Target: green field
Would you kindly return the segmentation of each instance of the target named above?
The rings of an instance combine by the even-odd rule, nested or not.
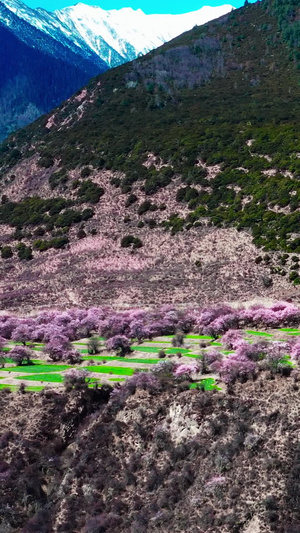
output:
[[[42,386],[30,386],[26,385],[26,391],[33,392],[40,392],[42,389],[43,391],[45,387],[41,385]],[[0,390],[7,389],[11,390],[12,391],[16,391],[20,388],[19,387],[18,385],[9,385],[1,384],[0,386]]]
[[[119,375],[121,375],[132,376],[134,372],[135,368],[125,367],[119,367],[103,365],[101,366],[94,366],[84,367],[84,370],[91,372],[100,373]]]
[[[0,370],[2,371],[11,372],[23,372],[35,374],[39,373],[54,372],[61,372],[68,369],[73,368],[69,365],[49,364],[42,364],[38,363],[40,364],[24,365],[11,367],[7,367]]]
[[[54,374],[48,373],[50,374],[34,374],[29,376],[18,376],[14,379],[17,379],[23,381],[25,380],[30,381],[52,382],[59,383],[63,383],[64,379],[64,378],[63,374],[57,374],[59,373]],[[98,382],[98,378],[89,378],[90,382],[94,383]]]
[[[186,348],[179,348],[173,347],[167,348],[163,347],[141,346],[131,346],[132,350],[136,351],[153,353],[157,353],[163,349],[164,350],[166,354],[173,354],[180,353],[185,354],[189,352],[190,350]]]
[[[203,386],[205,391],[210,390],[221,390],[221,388],[217,386],[215,380],[212,378],[204,378],[206,379],[202,379],[200,382],[194,383],[193,382],[190,386],[190,389],[196,389],[201,385]]]
[[[141,359],[143,358],[130,358],[126,357],[108,356],[83,356],[82,359],[87,361],[91,360],[96,361],[120,361],[129,363],[133,363],[142,364],[142,363],[149,364],[155,364],[160,361],[162,360],[160,359],[154,358],[148,359],[150,358]]]
[[[61,383],[63,382],[63,377],[62,375],[58,373],[48,374],[44,373],[46,374],[33,374],[29,376],[16,376],[15,380],[16,379],[23,381],[27,380],[28,381],[54,382]]]
[[[186,346],[190,338],[190,347],[172,347],[172,340],[174,334],[149,340],[141,344],[135,343],[132,347],[132,352],[127,358],[112,354],[103,355],[103,351],[96,355],[88,354],[87,342],[79,341],[72,343],[82,355],[83,366],[50,363],[37,359],[33,360],[31,365],[14,366],[8,355],[6,362],[9,366],[0,370],[1,390],[8,387],[12,390],[18,390],[19,385],[6,385],[5,381],[9,375],[11,379],[16,373],[23,374],[14,378],[25,383],[32,381],[42,381],[44,385],[25,387],[29,391],[35,391],[42,390],[47,384],[56,383],[62,386],[64,379],[64,371],[73,368],[83,369],[90,373],[94,373],[100,376],[89,378],[89,387],[96,383],[101,384],[101,374],[112,375],[107,379],[113,383],[121,382],[134,374],[135,370],[147,371],[156,364],[167,359],[158,359],[158,354],[162,349],[167,356],[181,353],[183,357],[194,359],[201,357],[201,352],[213,348],[220,349],[225,356],[235,352],[223,349],[220,339],[214,340],[211,336],[191,334],[185,336]],[[257,342],[256,337],[263,337],[267,340],[271,340],[274,336],[270,333],[252,330],[246,330],[243,337],[248,339],[249,343]],[[220,390],[212,378],[206,378],[196,383],[192,383],[190,388],[195,389],[202,383],[203,390]],[[281,328],[282,337],[295,336],[300,336],[300,330],[293,328]],[[200,340],[210,341],[207,346],[201,350],[196,346]],[[36,343],[34,349],[39,350],[44,346],[40,343]],[[118,366],[118,362],[124,363],[129,366]],[[10,349],[15,344],[11,342]],[[90,360],[91,366],[86,365]],[[145,353],[145,358],[140,356]],[[285,361],[291,365],[291,361]],[[146,366],[141,368],[141,364]]]

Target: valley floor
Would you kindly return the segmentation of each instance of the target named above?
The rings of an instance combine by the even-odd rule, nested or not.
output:
[[[188,364],[192,361],[199,358],[203,352],[215,349],[226,355],[234,352],[229,350],[225,350],[220,339],[215,340],[207,335],[186,335],[184,347],[178,348],[172,346],[172,335],[155,338],[138,344],[134,343],[132,347],[132,353],[124,357],[114,355],[106,349],[104,339],[99,337],[100,348],[98,354],[88,356],[88,338],[73,342],[73,347],[81,354],[82,360],[80,365],[53,363],[43,352],[44,345],[40,343],[34,343],[33,347],[35,358],[30,365],[13,366],[9,359],[9,351],[7,351],[7,357],[4,368],[0,369],[0,390],[8,387],[13,391],[18,389],[21,383],[26,386],[26,390],[36,392],[48,388],[63,389],[64,375],[72,368],[82,369],[88,372],[88,378],[90,382],[90,387],[103,384],[113,385],[124,381],[136,371],[148,371],[159,362],[169,359],[176,364]],[[272,341],[290,341],[300,336],[300,330],[296,329],[282,328],[284,329],[271,329],[266,331],[250,330],[244,331],[244,337],[247,342],[252,343],[259,340]],[[201,374],[201,372],[193,376],[192,388],[201,383],[206,390],[226,390],[226,385],[222,383],[216,374],[210,373]],[[8,350],[17,344],[11,341]],[[163,349],[165,356],[159,355]],[[200,343],[206,346],[201,348]]]

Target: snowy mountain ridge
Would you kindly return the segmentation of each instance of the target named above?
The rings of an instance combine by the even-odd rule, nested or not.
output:
[[[139,9],[126,8],[109,10],[104,10],[100,7],[88,5],[81,3],[52,12],[49,12],[42,8],[32,9],[19,0],[1,0],[7,9],[39,30],[64,44],[74,51],[80,49],[83,55],[95,54],[106,62],[108,67],[114,67],[123,62],[133,60],[138,56],[144,54],[197,25],[200,25],[226,14],[234,8],[229,3],[215,7],[205,6],[196,11],[177,15],[159,14],[148,15]],[[0,22],[8,24],[3,18],[0,13]]]

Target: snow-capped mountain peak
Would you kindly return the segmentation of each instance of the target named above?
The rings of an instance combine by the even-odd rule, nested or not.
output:
[[[81,3],[55,11],[51,13],[42,8],[32,9],[19,0],[1,0],[2,4],[10,11],[36,28],[62,43],[74,51],[81,50],[81,54],[87,56],[96,56],[105,61],[110,68],[132,59],[157,47],[196,25],[200,25],[229,12],[234,8],[229,3],[215,7],[205,6],[197,11],[176,15],[153,14],[147,15],[140,9],[124,8],[120,9],[104,10],[98,6],[92,6]]]
[[[178,35],[192,28],[195,24],[199,25],[225,14],[234,8],[229,4],[213,7],[206,6],[196,11],[179,15],[147,15],[141,9],[135,10],[131,8],[114,9],[106,11],[99,7],[86,5],[81,2],[73,6],[56,11],[55,14],[62,24],[71,28],[88,44],[93,51],[101,56],[101,47],[104,41],[124,58],[131,59],[159,46]]]

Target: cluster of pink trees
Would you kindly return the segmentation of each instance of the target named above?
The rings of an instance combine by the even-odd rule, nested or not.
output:
[[[226,305],[221,305],[210,308],[203,309],[196,313],[195,319],[196,327],[205,334],[214,335],[222,335],[231,329],[237,329],[246,327],[269,328],[276,328],[286,326],[294,326],[300,324],[300,309],[294,304],[287,302],[278,302],[269,307],[265,307],[258,305],[254,305],[246,309],[242,307],[236,309]]]
[[[299,363],[300,357],[300,342],[266,341],[259,341],[255,343],[248,343],[242,337],[239,331],[233,330],[229,330],[222,338],[222,342],[224,347],[235,350],[227,355],[216,350],[210,350],[202,354],[202,372],[211,372],[219,374],[222,380],[229,384],[233,383],[237,380],[245,380],[255,378],[260,370],[267,370],[273,373],[279,373],[283,375],[289,375],[295,365]]]
[[[77,389],[85,387],[88,383],[88,374],[89,373],[84,370],[80,369],[71,369],[64,373],[64,380],[65,388],[70,390],[73,388],[77,388]]]
[[[194,374],[198,372],[199,372],[199,367],[197,363],[194,362],[190,364],[181,364],[177,365],[174,371],[174,376],[178,378],[189,378]]]
[[[10,359],[11,359],[15,362],[17,366],[21,366],[23,363],[28,364],[30,364],[31,358],[31,351],[28,347],[22,346],[18,346],[18,345],[13,347],[9,354]]]
[[[33,342],[45,343],[45,351],[52,360],[64,360],[74,362],[78,361],[80,356],[69,343],[75,340],[98,335],[106,339],[108,348],[124,355],[129,352],[133,339],[139,342],[158,336],[192,332],[200,334],[208,334],[214,337],[225,335],[224,340],[225,346],[238,352],[239,345],[242,350],[246,350],[239,329],[247,327],[265,328],[296,325],[300,324],[300,309],[293,304],[285,302],[279,302],[268,308],[256,305],[246,309],[242,307],[237,309],[231,307],[227,305],[220,305],[208,308],[199,308],[180,310],[169,304],[157,309],[130,309],[122,311],[116,311],[106,307],[95,307],[88,309],[70,309],[66,311],[44,311],[37,315],[24,318],[7,315],[0,316],[0,336],[4,339],[2,343],[11,340],[22,343],[24,347]],[[300,345],[294,348],[295,355],[298,349],[299,355],[294,358],[300,357]]]
[[[117,352],[120,356],[124,356],[129,353],[131,352],[130,344],[130,340],[124,335],[116,335],[114,336],[109,338],[106,343],[106,347],[110,350]]]
[[[129,338],[141,340],[162,335],[174,334],[179,331],[186,333],[191,331],[205,334],[209,331],[221,336],[229,330],[245,327],[275,327],[300,324],[300,309],[293,304],[282,302],[268,308],[256,305],[247,309],[243,308],[235,309],[226,305],[221,305],[209,308],[200,308],[181,310],[171,305],[165,305],[158,309],[145,310],[141,309],[131,309],[123,311],[117,311],[104,307],[85,309],[71,309],[63,312],[59,311],[45,311],[36,316],[26,318],[4,315],[0,317],[0,335],[6,339],[12,339],[25,344],[29,341],[46,341],[54,330],[66,336],[70,341],[84,337],[89,337],[94,331],[108,339],[116,335],[123,335]]]

